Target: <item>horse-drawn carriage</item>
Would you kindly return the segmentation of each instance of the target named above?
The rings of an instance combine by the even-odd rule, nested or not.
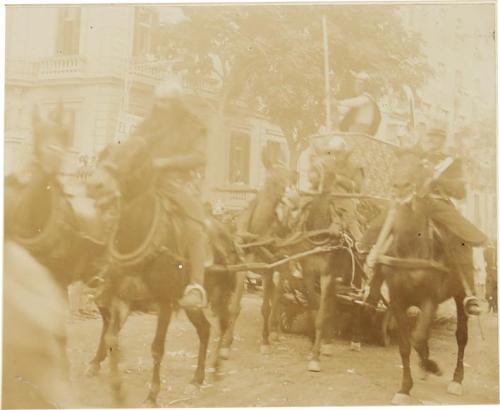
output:
[[[379,207],[385,203],[383,196],[390,190],[390,176],[389,172],[394,156],[395,146],[364,134],[335,132],[330,134],[316,135],[311,137],[315,146],[320,147],[333,136],[339,136],[344,139],[354,161],[362,166],[365,176],[363,195],[353,195],[359,197],[357,209],[361,224],[365,226],[374,217],[379,213]],[[363,338],[385,346],[391,342],[391,333],[394,328],[394,321],[386,305],[381,303],[376,310],[362,309],[361,294],[361,286],[363,282],[362,263],[359,259],[350,242],[345,244],[343,248],[352,262],[347,272],[340,273],[337,278],[336,289],[336,297],[338,310],[341,320],[336,322],[337,332],[343,334],[349,334],[353,312],[360,312],[361,328],[368,338]],[[279,313],[281,330],[285,332],[302,333],[307,332],[307,312],[308,308],[303,281],[297,277],[289,276],[284,279],[280,301]],[[254,290],[259,283],[259,275],[249,272],[247,276],[247,285]],[[231,188],[218,190],[231,195]],[[319,297],[319,278],[316,284]],[[297,257],[300,265],[300,255],[292,255]],[[238,188],[236,192],[241,193],[242,188]]]

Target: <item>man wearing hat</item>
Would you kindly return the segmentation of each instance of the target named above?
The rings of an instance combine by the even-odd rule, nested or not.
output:
[[[153,109],[149,117],[136,129],[135,134],[140,135],[150,148],[154,166],[158,171],[158,179],[157,184],[160,188],[160,194],[175,206],[174,213],[182,218],[184,223],[183,230],[187,245],[185,251],[189,264],[189,284],[186,288],[183,296],[179,302],[180,306],[186,309],[195,309],[204,307],[207,302],[206,292],[203,287],[204,279],[205,250],[204,211],[195,180],[198,174],[203,171],[206,161],[206,128],[202,121],[190,109],[184,98],[181,85],[173,80],[162,84],[155,91],[155,101]]]
[[[431,128],[422,139],[420,146],[415,148],[422,159],[422,166],[431,168],[435,176],[429,181],[427,192],[423,193],[421,201],[425,213],[438,227],[443,228],[460,240],[460,246],[454,247],[447,246],[449,254],[448,258],[465,274],[473,271],[472,247],[484,246],[488,240],[487,236],[461,214],[452,201],[465,199],[466,193],[462,162],[459,158],[455,158],[446,154],[443,149],[446,142],[446,132],[440,128]],[[376,303],[380,296],[381,278],[373,277],[372,283],[371,294],[368,298],[368,303]],[[375,241],[384,219],[379,217],[369,228],[365,235]],[[367,258],[366,265],[368,272],[372,271],[375,262],[378,255],[373,255],[371,251]],[[468,313],[476,315],[480,313],[478,300],[474,299],[469,305],[470,307]]]
[[[347,132],[355,132],[364,133],[372,136],[376,135],[378,129],[380,124],[381,118],[380,110],[376,101],[367,91],[367,84],[370,79],[369,75],[365,72],[358,73],[351,71],[354,82],[354,97],[342,100],[333,100],[333,106],[336,106],[344,115],[339,125],[340,131]]]

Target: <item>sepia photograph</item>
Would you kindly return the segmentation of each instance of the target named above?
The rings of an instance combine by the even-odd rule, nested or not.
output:
[[[176,407],[180,408],[431,405],[500,405],[497,267],[497,79],[496,1],[337,2],[89,4],[5,4],[3,303],[1,409]]]

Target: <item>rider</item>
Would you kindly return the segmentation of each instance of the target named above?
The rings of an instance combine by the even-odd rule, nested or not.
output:
[[[446,132],[438,127],[429,130],[422,140],[420,146],[415,148],[422,160],[422,166],[431,167],[435,173],[428,186],[428,191],[423,194],[422,201],[423,209],[427,216],[433,221],[461,240],[461,246],[450,250],[451,255],[458,269],[465,273],[473,269],[472,262],[472,246],[484,246],[488,240],[487,236],[461,214],[453,203],[452,199],[460,200],[465,198],[466,192],[461,159],[446,155],[443,149],[446,141]],[[364,243],[371,243],[375,240],[384,221],[383,216],[374,221],[365,234]],[[376,303],[380,297],[381,278],[374,278],[372,280],[372,287],[367,302],[371,304]],[[372,249],[367,258],[366,267],[369,273],[373,271],[377,256]],[[477,299],[473,298],[469,303],[469,314],[479,314],[480,310]]]
[[[177,211],[184,221],[184,233],[188,245],[186,251],[189,264],[189,284],[186,288],[183,296],[179,301],[179,305],[186,309],[196,309],[204,307],[208,301],[204,287],[205,246],[204,210],[200,196],[196,186],[196,179],[200,171],[204,168],[206,161],[206,153],[205,148],[207,131],[203,122],[192,112],[184,101],[182,87],[176,82],[172,81],[160,85],[155,91],[155,103],[151,115],[137,128],[136,133],[142,136],[150,146],[155,147],[151,151],[154,167],[159,170],[158,184],[161,189],[161,193],[176,205]]]
[[[349,150],[345,141],[339,136],[331,137],[322,149],[320,154],[327,166],[333,170],[334,176],[333,183],[330,188],[337,193],[359,193],[362,187],[364,176],[363,168],[356,163],[352,158],[352,150]],[[348,198],[334,198],[334,204],[348,230],[357,244],[362,240],[362,234],[356,212],[356,199]]]
[[[377,103],[372,95],[367,91],[367,87],[370,77],[365,71],[359,73],[351,71],[351,74],[354,80],[354,97],[341,100],[332,99],[333,106],[337,106],[344,115],[339,125],[340,131],[347,132],[358,132],[367,134],[373,136],[377,133],[381,119],[381,114]]]

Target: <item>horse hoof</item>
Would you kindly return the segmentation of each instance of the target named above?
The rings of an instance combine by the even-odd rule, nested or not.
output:
[[[269,337],[270,341],[273,342],[277,342],[279,340],[279,336],[277,332],[273,331],[274,332],[270,332]]]
[[[351,341],[350,346],[350,350],[353,351],[360,352],[361,350],[361,343],[359,342],[355,342]]]
[[[420,314],[420,309],[416,306],[411,306],[407,309],[406,313],[408,318],[417,318]]]
[[[393,398],[391,402],[394,405],[410,405],[411,401],[411,399],[409,395],[408,394],[400,393],[396,393]]]
[[[145,400],[142,405],[142,408],[157,408],[159,407],[157,402],[154,400],[150,398],[149,398]]]
[[[421,366],[419,366],[417,372],[417,376],[420,380],[424,381],[428,379],[429,373]]]
[[[313,372],[321,372],[320,365],[319,361],[315,360],[311,360],[308,364],[308,371]]]
[[[270,345],[261,345],[260,348],[260,353],[264,355],[269,355],[271,353],[271,349]]]
[[[98,375],[100,370],[100,366],[101,365],[92,363],[90,364],[89,364],[85,372],[85,375],[88,377],[94,377]]]
[[[211,373],[207,373],[205,377],[204,384],[207,386],[212,386],[215,384],[216,380],[216,378],[215,373],[209,372]]]
[[[448,393],[457,396],[461,396],[463,393],[463,388],[462,384],[454,381],[453,381],[448,384],[448,388],[447,389]]]
[[[325,356],[330,357],[333,355],[334,348],[333,344],[323,344],[321,347],[321,354]]]
[[[228,360],[230,356],[230,349],[228,348],[221,348],[219,351],[219,358],[223,360]]]
[[[186,394],[188,396],[194,396],[198,394],[200,390],[200,386],[196,384],[193,383],[189,383],[184,389],[184,394]]]

